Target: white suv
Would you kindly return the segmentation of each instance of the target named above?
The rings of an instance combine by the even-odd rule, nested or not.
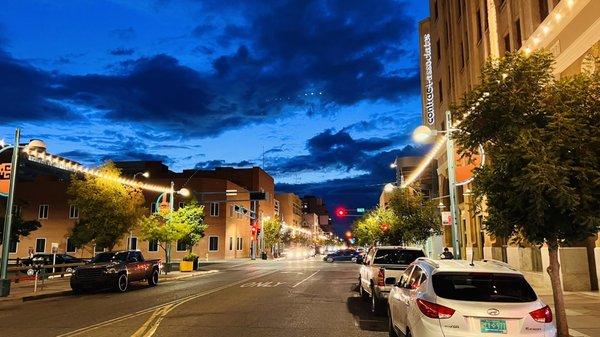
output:
[[[541,301],[521,273],[504,263],[493,260],[486,260],[473,262],[462,260],[433,260],[426,258],[419,258],[405,271],[399,279],[390,278],[385,280],[388,284],[395,283],[388,297],[388,310],[390,326],[390,336],[439,337],[464,337],[488,335],[542,337],[552,337],[557,336],[551,309]]]

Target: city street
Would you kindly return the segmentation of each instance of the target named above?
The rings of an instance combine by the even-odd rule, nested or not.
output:
[[[3,336],[211,336],[217,337],[236,336],[387,336],[387,318],[375,317],[369,312],[367,303],[358,298],[355,289],[358,266],[352,263],[338,263],[330,264],[317,260],[277,261],[251,261],[243,263],[224,263],[208,266],[212,269],[219,269],[218,273],[160,284],[155,288],[148,288],[145,284],[132,286],[127,293],[121,294],[112,292],[78,295],[14,304],[0,303],[0,327]]]

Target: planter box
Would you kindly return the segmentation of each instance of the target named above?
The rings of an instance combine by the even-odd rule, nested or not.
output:
[[[193,269],[193,261],[181,261],[180,264],[179,268],[181,272],[191,272]]]

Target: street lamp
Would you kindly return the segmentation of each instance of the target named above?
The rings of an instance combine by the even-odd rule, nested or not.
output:
[[[149,178],[150,177],[150,173],[147,171],[143,172],[138,172],[133,175],[133,179],[135,180],[137,175],[141,175],[145,178]]]
[[[442,131],[432,130],[428,127],[423,125],[416,128],[413,133],[413,139],[416,141],[421,143],[430,141],[439,133],[446,133],[446,146],[447,162],[449,189],[450,207],[452,222],[452,231],[453,253],[456,260],[461,258],[460,247],[461,239],[459,233],[459,217],[460,217],[458,205],[456,182],[456,172],[454,156],[454,141],[452,137],[452,133],[457,130],[452,127],[452,122],[451,113],[448,109],[446,112],[446,130]]]

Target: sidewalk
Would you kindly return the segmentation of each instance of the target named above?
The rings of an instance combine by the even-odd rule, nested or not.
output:
[[[593,337],[600,336],[600,292],[595,291],[593,292],[564,292],[564,297],[569,327],[571,336],[576,337]],[[554,313],[555,312],[552,291],[548,289],[535,290],[544,302],[552,307]]]
[[[11,283],[10,295],[4,298],[0,298],[0,304],[7,302],[22,302],[46,298],[64,296],[72,293],[69,282],[69,275],[62,278],[48,279],[44,281],[43,286],[41,281],[38,281],[37,292],[33,293],[34,287],[34,281],[22,281],[18,283]],[[173,271],[166,275],[162,274],[160,276],[160,282],[168,282],[176,280],[210,274],[219,272],[213,269],[211,270],[204,270],[188,272]]]

